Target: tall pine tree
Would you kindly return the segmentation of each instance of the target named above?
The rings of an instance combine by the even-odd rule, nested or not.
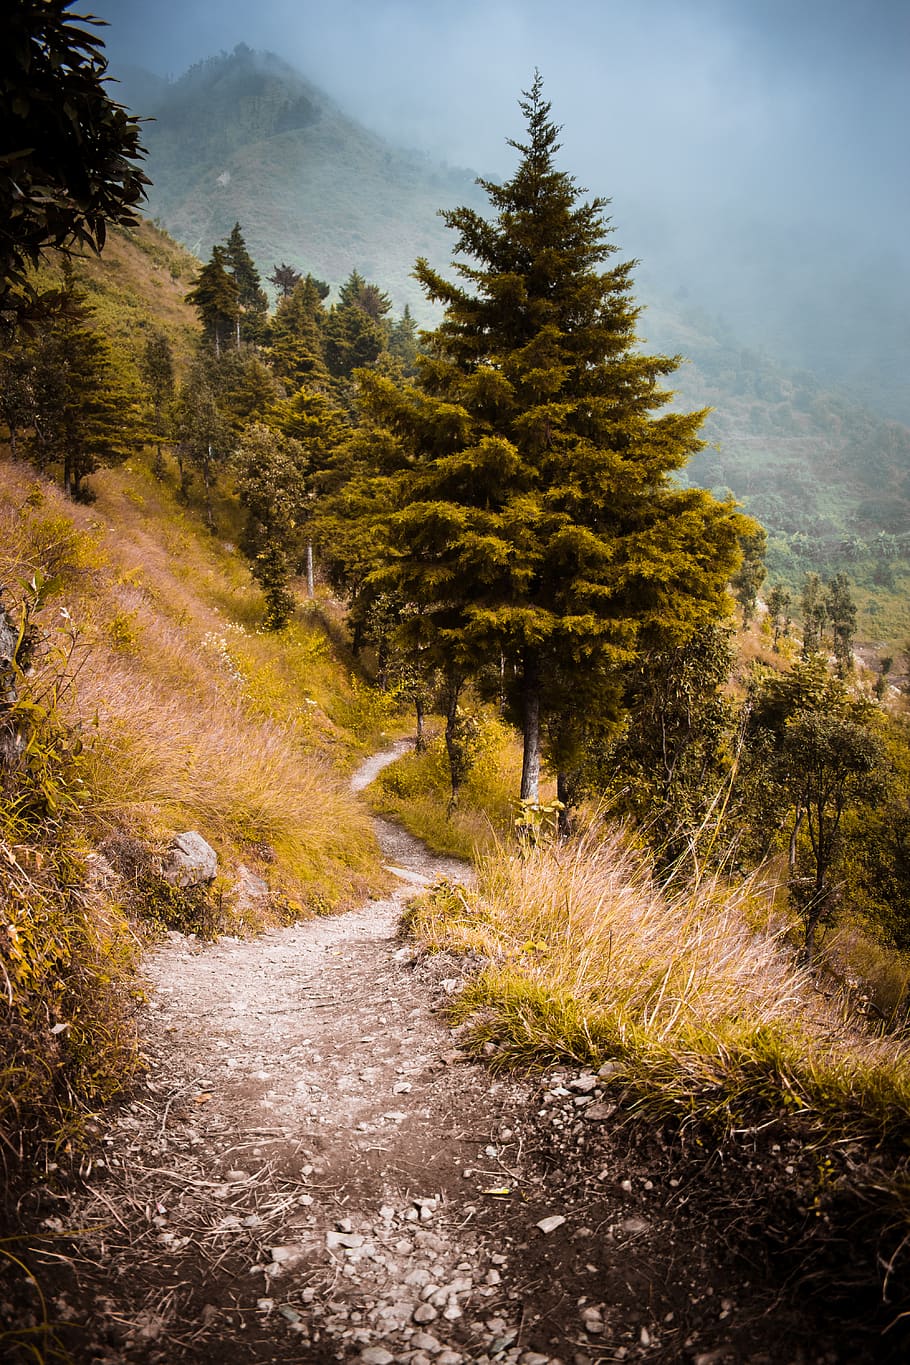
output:
[[[679,489],[672,477],[701,446],[702,413],[660,412],[671,398],[660,382],[677,367],[678,358],[643,355],[637,345],[631,262],[602,268],[616,249],[608,242],[603,199],[582,202],[574,179],[554,166],[559,138],[538,77],[520,105],[528,124],[517,170],[505,184],[481,181],[494,212],[489,220],[466,206],[442,215],[456,234],[458,283],[447,280],[421,259],[416,272],[430,300],[445,307],[445,317],[418,359],[418,383],[404,386],[375,373],[360,376],[367,417],[400,445],[403,468],[396,480],[388,562],[379,577],[401,597],[418,605],[422,627],[433,631],[440,661],[450,674],[479,673],[490,659],[502,660],[513,709],[525,735],[521,798],[537,800],[543,726],[559,769],[579,740],[572,699],[585,698],[585,710],[615,702],[617,670],[654,636],[681,641],[725,608],[727,583],[738,561],[738,514],[699,489]]]

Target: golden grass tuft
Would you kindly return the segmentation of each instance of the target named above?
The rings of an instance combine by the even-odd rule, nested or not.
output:
[[[481,714],[474,762],[454,808],[450,808],[451,783],[443,733],[431,735],[424,753],[411,752],[381,772],[366,794],[375,810],[398,820],[437,853],[472,860],[495,848],[498,838],[509,835],[519,808],[515,797],[520,787],[521,753],[515,731],[490,715]]]
[[[770,890],[754,879],[732,888],[717,875],[661,889],[622,831],[594,822],[572,842],[541,845],[522,856],[503,847],[481,859],[476,890],[445,887],[430,893],[411,910],[408,927],[428,947],[481,954],[488,964],[464,989],[454,1009],[476,1044],[495,1042],[498,1061],[601,1063],[612,1058],[638,1109],[656,1116],[709,1120],[727,1129],[754,1122],[759,1112],[799,1113],[806,1122],[833,1127],[842,1135],[890,1136],[910,1145],[910,1067],[904,1042],[860,1032],[818,993],[809,974],[796,966],[781,934],[749,927],[767,921]]]

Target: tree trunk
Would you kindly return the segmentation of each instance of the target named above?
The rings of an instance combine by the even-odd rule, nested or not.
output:
[[[153,468],[154,477],[159,480],[163,480],[164,474],[164,467],[162,445],[159,440],[156,444],[156,455]]]
[[[65,494],[69,497],[73,497],[73,463],[71,455],[68,454],[64,456],[63,467],[63,485]]]
[[[415,751],[419,753],[424,751],[426,746],[424,731],[424,703],[422,697],[418,696],[415,700],[416,724],[416,730]]]
[[[308,540],[306,547],[306,570],[307,594],[309,599],[313,599],[315,594],[314,585],[314,565],[313,546],[312,541]]]
[[[562,804],[558,812],[558,834],[561,839],[567,839],[572,834],[572,821],[571,814],[573,804],[571,794],[571,785],[568,775],[563,771],[557,773],[557,800]]]
[[[523,756],[520,797],[521,801],[537,802],[539,798],[540,752],[540,692],[536,663],[526,661],[524,670],[523,721]]]
[[[212,448],[210,444],[208,447],[208,460],[203,462],[204,501],[205,509],[205,517],[207,526],[210,531],[214,532],[214,520],[211,500],[210,477],[210,469],[212,458]]]

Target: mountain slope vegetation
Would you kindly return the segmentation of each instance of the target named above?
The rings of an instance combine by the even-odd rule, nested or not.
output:
[[[475,195],[471,175],[391,146],[348,117],[311,83],[276,56],[242,47],[197,65],[171,85],[150,81],[145,73],[124,73],[120,96],[153,120],[145,132],[153,183],[149,192],[149,209],[177,239],[202,256],[240,220],[252,253],[264,274],[281,261],[337,284],[354,269],[390,289],[399,312],[407,304],[427,315],[422,294],[410,275],[418,255],[439,259],[448,248],[436,213],[441,205]]]
[[[407,304],[420,320],[433,320],[412,271],[419,255],[435,262],[446,259],[450,246],[437,212],[458,203],[479,203],[471,175],[393,148],[344,115],[319,89],[277,57],[241,47],[197,65],[172,84],[138,71],[124,71],[120,94],[135,109],[156,119],[145,127],[151,178],[149,211],[192,250],[202,255],[239,220],[262,275],[282,261],[337,286],[354,268],[388,290],[398,311]],[[892,648],[910,636],[907,589],[910,585],[910,428],[881,418],[845,393],[830,391],[809,372],[797,372],[741,345],[721,319],[708,317],[688,300],[646,291],[641,329],[651,346],[687,359],[676,377],[681,407],[713,407],[705,432],[712,447],[694,460],[688,471],[691,482],[719,491],[727,489],[769,530],[769,575],[797,594],[806,573],[847,571],[856,585],[864,637]]]

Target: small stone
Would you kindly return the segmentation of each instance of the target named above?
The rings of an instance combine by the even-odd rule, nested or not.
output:
[[[420,1267],[416,1267],[408,1273],[404,1280],[406,1285],[422,1288],[430,1283],[430,1276],[428,1271],[424,1268]]]
[[[551,1215],[537,1222],[536,1226],[544,1235],[548,1235],[564,1224],[567,1219],[562,1215]]]
[[[395,1357],[387,1350],[380,1346],[368,1346],[360,1354],[359,1359],[363,1365],[393,1365]]]
[[[645,1220],[638,1217],[631,1217],[622,1221],[621,1227],[623,1231],[629,1234],[640,1234],[648,1231],[650,1224]]]
[[[519,1358],[520,1365],[550,1365],[551,1357],[548,1355],[533,1351],[526,1351]]]
[[[604,1321],[602,1313],[600,1309],[593,1306],[582,1309],[581,1316],[583,1325],[586,1331],[592,1335],[598,1335],[603,1333],[604,1329]]]
[[[613,1061],[607,1061],[598,1069],[597,1076],[601,1079],[607,1079],[613,1076],[618,1069],[617,1064]]]
[[[568,1083],[570,1089],[583,1094],[588,1094],[595,1089],[597,1082],[597,1077],[591,1073],[583,1073]]]
[[[461,1354],[450,1349],[444,1349],[436,1358],[435,1365],[462,1365],[464,1358]]]
[[[355,1249],[363,1246],[365,1239],[362,1234],[330,1231],[326,1233],[326,1248],[331,1251],[341,1249]]]
[[[294,1265],[306,1257],[306,1249],[301,1244],[289,1244],[270,1248],[270,1253],[273,1263],[285,1267]]]
[[[408,1255],[412,1253],[415,1245],[408,1239],[402,1238],[395,1242],[393,1249],[400,1255]]]
[[[452,1300],[448,1304],[443,1313],[443,1317],[448,1321],[456,1321],[463,1316],[463,1311],[456,1301]]]
[[[595,1100],[586,1107],[584,1115],[586,1120],[594,1122],[604,1122],[613,1116],[616,1110],[616,1106],[599,1100]]]
[[[632,1193],[632,1183],[630,1179],[626,1179],[621,1182],[620,1188],[627,1193]]]
[[[501,1275],[499,1271],[495,1269],[490,1269],[486,1274],[484,1278],[484,1283],[489,1286],[499,1285],[501,1282]]]
[[[418,1305],[414,1310],[412,1315],[413,1321],[421,1324],[425,1324],[434,1321],[438,1316],[438,1310],[429,1303],[424,1302]]]
[[[640,1342],[643,1347],[647,1348],[651,1346],[651,1336],[646,1326],[642,1326],[640,1332]]]
[[[420,1350],[428,1353],[434,1355],[441,1349],[441,1345],[438,1339],[431,1334],[418,1331],[413,1334],[410,1341],[410,1345],[415,1350]]]
[[[350,1219],[345,1218],[336,1221],[335,1228],[342,1233],[353,1233],[353,1225]]]
[[[485,1320],[485,1326],[488,1332],[499,1337],[507,1331],[507,1323],[505,1319],[497,1316]]]

